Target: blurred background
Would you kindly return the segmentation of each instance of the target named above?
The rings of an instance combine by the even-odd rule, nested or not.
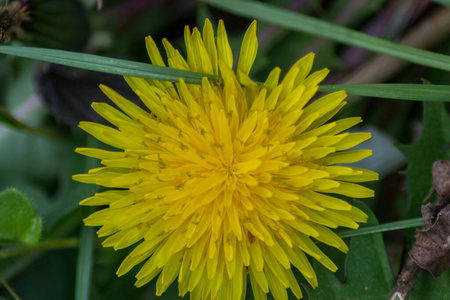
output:
[[[0,191],[10,187],[16,187],[31,200],[43,222],[42,240],[62,239],[66,241],[59,250],[35,251],[0,259],[0,278],[23,299],[74,299],[77,261],[77,238],[80,233],[83,218],[89,214],[90,209],[78,207],[78,202],[94,193],[99,188],[72,182],[71,175],[83,172],[98,163],[73,152],[75,148],[85,145],[102,147],[75,126],[82,120],[102,121],[89,106],[91,102],[109,102],[97,87],[102,82],[137,103],[137,99],[120,76],[89,71],[0,54]],[[214,8],[193,0],[38,0],[4,1],[0,3],[0,39],[2,44],[32,46],[74,51],[149,63],[144,38],[150,34],[160,47],[161,38],[167,37],[174,47],[185,53],[183,35],[184,25],[202,27],[206,17],[216,25],[219,18],[224,20],[233,52],[237,55],[246,28],[252,21]],[[255,81],[263,81],[276,65],[286,72],[295,61],[312,51],[316,53],[313,70],[328,68],[332,71],[323,84],[394,83],[415,83],[450,84],[450,76],[447,72],[416,65],[324,39],[283,29],[260,21],[258,27],[259,50],[251,75]],[[376,197],[365,201],[382,224],[407,218],[407,181],[403,173],[408,162],[395,145],[415,143],[422,131],[422,102],[348,96],[348,103],[336,117],[362,116],[364,122],[357,131],[372,131],[373,139],[363,144],[363,148],[373,149],[373,156],[360,162],[360,166],[379,172],[381,181],[367,185],[376,190]],[[277,0],[264,2],[393,41],[446,54],[450,54],[450,9],[437,1],[417,0]],[[118,279],[114,273],[128,252],[94,247],[91,299],[155,299],[154,282],[138,290],[134,286],[134,271]],[[398,273],[403,253],[404,231],[394,231],[383,234],[385,245],[394,275]],[[4,285],[0,283],[0,299],[15,299]],[[165,293],[163,299],[174,299],[177,294],[176,286]],[[7,248],[15,244],[5,240],[0,246]]]

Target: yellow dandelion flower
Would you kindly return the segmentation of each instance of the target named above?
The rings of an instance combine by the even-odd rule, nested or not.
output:
[[[327,95],[307,105],[329,70],[325,69],[309,75],[314,55],[310,54],[299,60],[279,83],[280,69],[275,68],[263,84],[254,83],[248,76],[257,53],[256,22],[252,23],[246,33],[241,47],[237,70],[233,71],[233,57],[223,22],[219,22],[216,38],[210,21],[206,20],[202,34],[197,28],[185,30],[187,60],[164,38],[163,44],[167,53],[169,67],[221,76],[220,80],[214,81],[204,78],[200,85],[187,83],[181,79],[176,83],[130,77],[124,77],[130,86],[148,108],[144,110],[133,104],[106,86],[100,87],[121,111],[103,103],[92,103],[93,109],[118,129],[91,122],[81,122],[79,126],[97,139],[118,149],[114,151],[86,148],[75,149],[78,153],[100,159],[103,167],[90,170],[88,174],[75,175],[74,180],[113,188],[82,201],[81,205],[108,205],[83,220],[87,226],[102,226],[97,235],[105,238],[103,245],[117,250],[139,243],[122,263],[116,275],[120,276],[145,261],[136,276],[138,288],[157,277],[156,292],[160,296],[176,278],[180,296],[190,293],[191,299],[244,299],[248,274],[255,299],[264,299],[270,291],[275,299],[287,299],[288,287],[298,299],[303,295],[291,268],[297,268],[313,288],[318,286],[317,278],[307,256],[311,256],[333,272],[338,268],[315,244],[314,239],[347,253],[348,247],[330,228],[344,227],[358,228],[358,222],[365,222],[367,217],[363,212],[335,196],[340,195],[357,198],[373,197],[373,191],[355,183],[377,179],[377,174],[367,170],[338,165],[358,161],[372,154],[370,150],[344,151],[370,138],[370,133],[350,133],[344,131],[362,121],[357,117],[327,123],[345,103],[346,92],[340,91]],[[166,66],[152,38],[145,39],[152,64]]]

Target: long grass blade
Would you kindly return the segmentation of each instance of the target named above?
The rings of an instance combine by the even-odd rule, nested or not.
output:
[[[382,232],[398,230],[402,229],[418,227],[423,226],[424,222],[423,223],[423,218],[419,218],[411,219],[407,220],[394,222],[383,224],[372,226],[364,227],[360,229],[354,230],[344,230],[336,233],[342,238],[345,238],[355,236],[365,235],[370,234]]]
[[[201,83],[201,78],[205,76],[216,79],[216,76],[156,66],[150,64],[128,61],[120,59],[110,58],[87,54],[59,50],[29,47],[4,46],[0,46],[0,53],[9,54],[34,59],[101,72],[139,77],[176,82],[181,78],[190,83]],[[319,91],[326,92],[331,92],[339,90],[345,90],[348,94],[373,97],[421,101],[450,101],[450,86],[446,85],[397,84],[359,84],[357,85],[324,85],[320,86]]]
[[[203,2],[224,10],[241,16],[259,20],[278,25],[285,28],[290,29],[325,38],[345,44],[369,50],[378,53],[384,54],[418,64],[445,70],[450,70],[450,56],[419,49],[399,44],[340,26],[318,19],[259,2],[231,0],[224,1],[220,0],[200,0]]]
[[[83,226],[81,229],[81,233],[80,240],[78,257],[77,262],[76,278],[75,289],[75,300],[85,300],[89,299],[90,288],[91,284],[91,277],[93,260],[94,240],[95,231],[94,228],[90,227]]]
[[[158,66],[150,64],[105,57],[89,54],[80,53],[61,50],[31,47],[11,46],[0,46],[0,53],[34,59],[89,70],[114,74],[162,80],[175,82],[182,78],[187,82],[192,83],[201,83],[201,78],[206,76],[212,78],[216,78],[215,76]]]
[[[351,84],[349,85],[323,85],[319,86],[319,91],[324,92],[332,92],[341,90],[345,90],[348,94],[360,96],[375,97],[391,99],[396,99],[420,101],[431,101],[450,102],[450,85],[438,85],[416,84]]]

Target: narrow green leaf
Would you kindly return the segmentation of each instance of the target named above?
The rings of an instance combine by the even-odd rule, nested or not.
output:
[[[365,49],[394,57],[418,64],[445,70],[450,70],[450,56],[444,55],[399,44],[340,26],[318,19],[283,9],[270,5],[254,1],[222,0],[201,0],[203,2],[224,10],[241,16],[259,20],[278,25],[282,27],[329,39],[349,45]]]
[[[80,53],[61,50],[31,47],[11,46],[0,46],[0,53],[28,58],[74,67],[95,71],[121,75],[131,76],[176,82],[181,78],[190,83],[201,83],[201,78],[206,76],[215,79],[216,76],[158,66],[150,64],[105,57],[89,54]]]
[[[394,222],[383,224],[365,227],[355,230],[344,230],[336,233],[342,238],[357,236],[371,234],[383,232],[404,229],[409,228],[413,228],[423,226],[424,222],[423,223],[423,218],[416,218],[407,220]]]
[[[80,243],[77,264],[76,282],[75,291],[75,300],[88,300],[90,290],[92,273],[93,255],[94,245],[95,229],[92,227],[83,226],[81,230]],[[98,166],[98,162],[91,159],[85,160],[85,167],[88,169],[92,169]],[[94,139],[88,136],[87,145],[94,148],[99,143]],[[94,211],[93,207],[85,208],[84,206],[83,211],[87,213],[86,215],[91,215]]]
[[[80,242],[77,263],[76,279],[75,290],[75,300],[85,300],[89,299],[90,290],[92,273],[93,254],[94,246],[94,239],[95,231],[93,227],[82,226],[81,231]]]
[[[341,90],[345,90],[348,94],[361,96],[374,97],[393,99],[411,100],[420,101],[433,101],[450,102],[450,85],[435,85],[413,84],[350,84],[348,85],[323,85],[319,86],[319,91],[324,92],[332,92]]]
[[[13,188],[9,188],[0,193],[0,239],[16,241],[21,242],[30,246],[34,245],[39,241],[42,229],[42,221],[40,217],[35,215],[35,207],[27,197],[19,191]]]
[[[182,78],[191,83],[200,83],[203,75],[215,79],[219,77],[203,74],[156,66],[149,64],[141,63],[86,54],[59,50],[28,47],[0,46],[0,53],[10,54],[35,59],[76,67],[97,71],[115,74],[149,78],[158,80],[177,81]],[[345,89],[348,94],[363,96],[396,99],[423,101],[439,101],[450,102],[450,86],[446,85],[393,84],[359,84],[357,85],[323,85],[319,87],[319,91],[326,92],[331,92]],[[0,111],[0,121],[14,127],[31,131],[35,133],[46,134],[50,134],[37,129],[31,128],[15,119],[4,111]]]

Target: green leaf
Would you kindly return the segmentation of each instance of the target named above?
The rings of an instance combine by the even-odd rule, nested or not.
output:
[[[450,269],[442,273],[439,277],[435,278],[427,271],[423,270],[418,274],[418,279],[411,293],[409,300],[435,299],[446,300],[450,300],[450,294],[449,290],[450,284]]]
[[[423,200],[426,196],[432,185],[432,164],[437,160],[443,159],[450,160],[450,151],[447,149],[450,142],[450,122],[444,103],[424,103],[423,126],[423,130],[421,135],[417,142],[411,145],[398,145],[399,150],[406,156],[409,163],[406,173],[408,184],[408,193],[409,195],[407,213],[408,218],[416,217],[421,215],[420,208]],[[429,272],[422,270],[420,273],[411,295],[411,300],[428,299],[450,299],[448,291],[448,287],[450,283],[450,272],[446,271],[437,278],[433,278]],[[414,241],[415,230],[407,230],[407,238],[408,246],[411,246]]]
[[[337,279],[334,273],[330,271],[314,260],[313,267],[316,273],[318,280],[318,287],[315,289],[305,283],[303,287],[306,289],[310,300],[320,299],[386,299],[392,288],[394,282],[381,234],[377,234],[354,237],[350,239],[349,250],[345,264],[345,273],[346,279],[343,284]],[[379,224],[376,217],[364,203],[360,201],[356,201],[352,204],[365,212],[369,217],[367,225],[361,223],[361,227]]]
[[[169,81],[177,81],[181,78],[190,83],[201,83],[202,77],[218,78],[215,76],[158,66],[150,64],[136,62],[81,53],[60,50],[32,47],[10,46],[0,46],[0,53],[39,60],[69,66],[95,71],[121,75],[131,76]]]
[[[332,92],[341,90],[345,90],[349,94],[361,96],[374,97],[393,99],[411,100],[420,101],[433,101],[450,102],[450,85],[437,85],[415,84],[350,84],[348,85],[323,85],[319,86],[319,91],[324,92]]]
[[[409,196],[407,212],[407,219],[421,217],[420,207],[425,197],[428,193],[432,185],[432,165],[435,161],[443,159],[450,160],[450,151],[447,149],[450,142],[450,124],[448,115],[446,111],[444,103],[436,103],[426,102],[424,105],[423,130],[421,135],[417,142],[411,145],[398,145],[399,150],[404,154],[408,161],[408,168],[405,173],[408,181],[408,192]],[[407,230],[407,238],[410,245],[414,240],[414,230]]]
[[[29,199],[19,191],[13,188],[9,188],[0,193],[0,239],[16,241],[24,243],[28,245],[34,245],[39,241],[42,229],[42,221],[40,217],[35,215],[35,208]]]
[[[241,16],[259,20],[278,25],[282,27],[329,39],[349,45],[365,49],[394,57],[418,64],[445,70],[450,70],[450,56],[444,55],[399,44],[327,22],[319,19],[297,13],[259,2],[231,0],[224,1],[220,0],[202,0],[202,2],[207,3],[213,6]]]
[[[45,212],[49,207],[52,203],[49,201],[49,197],[47,191],[45,190],[45,186],[43,186],[39,183],[36,182],[28,176],[19,172],[15,173],[8,171],[5,172],[0,172],[0,191],[8,188],[13,187],[19,190],[33,200],[33,204],[36,210],[36,214],[42,217]]]

